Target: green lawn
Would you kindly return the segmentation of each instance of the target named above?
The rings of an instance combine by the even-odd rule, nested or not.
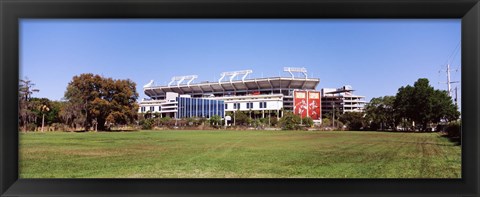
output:
[[[143,131],[139,132],[111,132],[65,133],[61,132],[47,133],[20,133],[20,178],[27,178],[205,178],[216,177],[239,178],[267,178],[274,177],[283,178],[298,177],[323,178],[461,178],[461,147],[457,146],[435,133],[407,133],[336,131],[332,132],[318,131]]]

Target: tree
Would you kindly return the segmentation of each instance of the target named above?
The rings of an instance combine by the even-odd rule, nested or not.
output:
[[[83,106],[81,103],[67,102],[66,102],[60,110],[59,115],[66,125],[67,125],[71,126],[69,127],[75,130],[76,128],[81,126],[85,121],[85,115],[86,114],[82,113]]]
[[[209,120],[210,124],[210,125],[215,126],[221,124],[221,117],[218,115],[214,115],[212,116],[211,116]]]
[[[384,130],[390,128],[396,129],[396,126],[399,122],[397,113],[394,106],[395,96],[383,96],[385,97],[372,98],[370,102],[366,105],[365,110],[365,126],[369,126],[370,130]]]
[[[74,76],[72,80],[68,85],[65,93],[65,97],[70,105],[67,109],[71,110],[75,109],[81,113],[70,112],[65,114],[73,118],[81,120],[81,125],[85,130],[89,130],[92,125],[93,120],[96,120],[99,130],[107,130],[111,124],[127,124],[133,122],[137,117],[138,104],[135,102],[139,95],[136,91],[136,84],[130,80],[115,80],[111,78],[105,78],[99,75],[95,75],[88,73],[90,74],[82,74],[78,76]]]
[[[35,85],[32,81],[27,78],[23,79],[20,79],[19,90],[19,94],[20,100],[22,100],[26,101],[30,100],[31,96],[34,92],[39,92],[39,89],[35,89],[33,88]]]
[[[235,124],[238,125],[243,125],[245,126],[250,124],[251,123],[251,119],[245,112],[241,111],[236,111],[235,114]]]
[[[31,95],[35,92],[39,92],[39,90],[32,87],[36,86],[35,85],[32,81],[27,78],[23,79],[20,79],[19,82],[19,122],[22,127],[23,125],[23,131],[27,131],[27,125],[29,124],[36,119],[36,115],[33,111],[34,107],[30,101],[31,99]]]
[[[420,78],[415,82],[413,87],[411,86],[402,87],[399,89],[394,102],[394,107],[399,118],[405,120],[415,123],[415,125],[419,130],[426,131],[429,123],[437,123],[441,121],[449,121],[456,120],[460,114],[457,108],[453,103],[451,98],[446,91],[435,90],[429,83],[428,79]]]
[[[346,112],[339,117],[339,120],[345,124],[349,130],[361,130],[365,125],[364,117],[364,113],[360,112]]]
[[[458,107],[453,103],[451,98],[448,94],[447,91],[435,90],[434,95],[431,99],[432,105],[432,122],[437,123],[443,121],[448,122],[455,121],[459,118],[460,114],[459,110],[458,112]]]

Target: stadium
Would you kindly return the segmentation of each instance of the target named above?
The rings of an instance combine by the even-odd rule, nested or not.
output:
[[[254,71],[248,70],[225,72],[221,73],[217,82],[206,81],[198,83],[193,82],[199,76],[193,75],[172,77],[170,83],[163,85],[155,85],[153,80],[143,86],[144,92],[149,98],[141,100],[139,113],[149,112],[158,114],[162,117],[167,116],[175,118],[203,117],[209,118],[215,114],[224,119],[227,112],[246,111],[256,117],[264,118],[274,116],[281,118],[284,112],[293,112],[303,117],[311,117],[316,123],[320,123],[323,115],[333,110],[343,113],[349,111],[363,111],[365,102],[363,96],[352,95],[353,91],[349,85],[341,88],[325,88],[318,92],[317,87],[320,82],[320,78],[308,78],[307,68],[298,68],[286,67],[282,70],[289,73],[291,77],[271,77],[246,79]],[[328,101],[322,103],[322,99]]]

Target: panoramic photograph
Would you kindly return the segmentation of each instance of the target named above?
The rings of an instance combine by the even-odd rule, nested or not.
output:
[[[462,178],[461,119],[461,19],[453,19],[240,19],[20,19],[19,24],[19,57],[20,66],[18,107],[19,151],[19,178],[387,178]]]

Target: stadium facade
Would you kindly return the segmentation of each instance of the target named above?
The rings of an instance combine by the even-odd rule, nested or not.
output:
[[[321,121],[322,107],[322,101],[323,94],[316,90],[320,82],[319,78],[308,78],[307,71],[305,68],[294,68],[286,67],[283,71],[289,73],[291,77],[271,77],[247,79],[247,76],[254,71],[248,70],[228,72],[221,73],[219,80],[214,82],[208,81],[197,83],[192,82],[199,76],[193,75],[173,77],[170,83],[166,85],[155,85],[153,80],[143,87],[145,93],[149,98],[141,101],[140,106],[139,113],[144,113],[148,111],[165,116],[180,118],[195,117],[203,117],[208,118],[214,115],[218,115],[223,118],[229,112],[245,111],[256,117],[262,117],[273,116],[282,117],[284,111],[291,111],[304,117],[309,116],[317,122]],[[304,76],[298,77],[299,74]]]

